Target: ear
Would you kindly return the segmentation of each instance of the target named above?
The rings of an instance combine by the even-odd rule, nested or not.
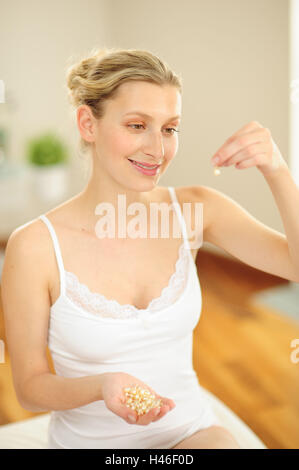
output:
[[[77,123],[80,134],[83,139],[88,142],[94,142],[96,137],[96,120],[92,114],[90,107],[86,105],[80,105],[77,109]]]

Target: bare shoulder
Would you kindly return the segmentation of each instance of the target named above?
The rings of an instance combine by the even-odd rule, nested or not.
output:
[[[198,202],[203,204],[203,231],[205,235],[206,230],[210,223],[211,217],[210,204],[208,204],[209,199],[208,198],[209,190],[210,188],[206,186],[196,185],[190,186],[181,186],[176,188],[176,192],[179,204],[182,204],[186,202],[190,202],[192,204]],[[192,208],[191,212],[192,220],[192,228],[194,225],[194,211]]]
[[[45,285],[49,285],[49,270],[51,259],[49,247],[50,242],[48,230],[43,221],[37,218],[36,218],[14,229],[10,235],[6,247],[5,256],[12,263],[22,257],[32,264],[38,266],[40,275],[45,283]]]
[[[208,186],[192,186],[190,190],[190,197],[194,200],[201,200],[204,205],[203,214],[204,212],[204,238],[206,242],[215,244],[215,235],[217,235],[217,239],[220,232],[218,222],[220,220],[224,220],[223,224],[227,224],[227,214],[233,212],[236,214],[241,215],[242,207],[232,198],[219,190]],[[225,221],[223,217],[225,217]]]
[[[44,243],[47,238],[47,229],[43,221],[38,218],[36,218],[20,226],[13,230],[9,237],[7,247],[8,245],[13,246],[11,245],[17,246],[21,248],[31,248],[31,252],[38,252],[44,248]]]

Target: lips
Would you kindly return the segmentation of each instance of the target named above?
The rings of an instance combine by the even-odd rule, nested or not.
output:
[[[160,170],[160,166],[162,165],[156,165],[153,167],[143,166],[143,165],[136,162],[136,164],[134,160],[128,159],[133,167],[138,171],[145,175],[152,176],[157,175]]]
[[[150,164],[138,161],[132,160],[134,159],[128,159],[132,162],[140,164],[147,167],[157,167],[161,165],[159,165],[154,163]]]

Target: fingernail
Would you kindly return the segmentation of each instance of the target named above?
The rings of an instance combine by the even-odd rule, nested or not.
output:
[[[156,409],[154,412],[154,416],[157,416],[159,414],[160,410],[161,409]]]
[[[213,165],[217,165],[219,163],[220,159],[217,155],[216,157],[213,157],[212,162]]]
[[[136,419],[134,415],[128,415],[128,420],[132,422],[136,422]]]

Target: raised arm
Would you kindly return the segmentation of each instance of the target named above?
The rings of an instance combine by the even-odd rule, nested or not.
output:
[[[208,187],[204,187],[205,214],[209,216],[208,227],[205,234],[206,240],[222,248],[246,263],[256,268],[295,282],[299,282],[299,224],[298,220],[299,190],[277,146],[273,140],[270,131],[254,120],[243,127],[230,137],[218,150],[212,159],[212,163],[216,163],[219,167],[234,165],[238,169],[244,169],[256,166],[263,175],[271,190],[281,216],[286,235],[274,230],[257,220],[236,202],[221,192]],[[199,198],[202,191],[202,187],[199,192]]]
[[[285,235],[269,227],[258,220],[254,217],[244,208],[238,203],[228,196],[217,190],[206,186],[201,186],[199,190],[199,195],[198,200],[204,200],[204,211],[206,219],[206,226],[204,241],[208,242],[223,249],[243,262],[257,269],[295,282],[299,282],[299,274],[291,258],[287,238]]]

